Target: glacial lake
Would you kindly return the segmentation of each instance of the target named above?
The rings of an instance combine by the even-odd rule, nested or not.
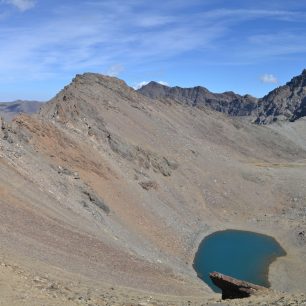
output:
[[[258,285],[269,287],[268,274],[270,264],[278,257],[287,255],[284,250],[274,238],[264,235],[252,232],[235,230],[226,230],[213,233],[205,238],[201,243],[195,257],[193,266],[199,278],[209,285],[214,292],[222,292],[212,282],[209,277],[209,273],[216,271],[239,279],[248,281]]]

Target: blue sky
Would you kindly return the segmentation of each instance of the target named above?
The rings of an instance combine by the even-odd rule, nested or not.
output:
[[[251,0],[156,0],[152,1],[128,0],[0,0],[0,101],[8,101],[20,98],[29,99],[48,100],[67,84],[77,73],[90,72],[97,72],[116,76],[124,80],[131,86],[152,80],[164,82],[172,86],[178,85],[184,87],[202,85],[215,92],[232,90],[241,94],[249,93],[259,98],[272,89],[283,84],[306,68],[306,1],[286,0]]]

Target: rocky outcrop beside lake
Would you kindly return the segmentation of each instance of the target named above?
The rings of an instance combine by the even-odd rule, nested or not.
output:
[[[232,277],[216,272],[212,272],[209,276],[214,284],[222,290],[222,299],[231,299],[246,298],[252,295],[257,295],[267,290],[267,288],[260,286],[241,280],[236,279]]]

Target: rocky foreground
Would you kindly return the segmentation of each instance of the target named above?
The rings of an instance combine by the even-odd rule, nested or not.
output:
[[[213,111],[205,107],[199,109],[173,101],[153,100],[137,92],[118,79],[88,73],[77,77],[41,109],[39,115],[20,115],[11,123],[0,120],[0,237],[2,270],[0,292],[5,305],[75,305],[208,305],[214,303],[269,303],[302,303],[306,277],[306,213],[305,209],[306,191],[306,119],[269,126],[260,126]],[[258,300],[224,302],[196,277],[192,262],[199,243],[205,235],[227,228],[251,230],[275,237],[288,254],[272,264],[269,275],[272,288],[276,293],[271,292]]]
[[[211,305],[229,306],[254,305],[267,306],[271,305],[280,306],[295,305],[299,306],[306,305],[306,296],[303,294],[292,294],[268,291],[259,295],[248,298],[231,300],[226,300],[216,297],[173,296],[159,295],[141,292],[130,289],[107,286],[94,287],[78,282],[70,280],[62,281],[59,276],[55,279],[51,278],[48,273],[40,274],[27,271],[21,268],[16,263],[10,264],[6,263],[2,260],[0,264],[1,278],[0,276],[1,285],[0,289],[1,299],[0,305],[10,305],[14,306],[25,305],[44,305],[48,306],[61,305],[81,305],[90,306],[94,305],[109,306],[170,306],[204,306]]]

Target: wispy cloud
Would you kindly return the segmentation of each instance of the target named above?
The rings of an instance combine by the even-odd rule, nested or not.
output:
[[[9,69],[11,75],[14,71],[17,77],[27,74],[27,78],[38,77],[55,73],[59,74],[65,71],[80,71],[87,69],[105,71],[109,74],[116,75],[122,71],[122,67],[116,66],[110,67],[114,62],[133,65],[143,64],[148,61],[161,60],[198,48],[208,47],[215,38],[222,34],[223,30],[216,25],[207,27],[205,34],[198,29],[198,24],[189,24],[189,20],[182,22],[180,17],[166,16],[147,13],[142,15],[142,19],[138,20],[137,10],[132,11],[130,7],[118,6],[110,2],[108,6],[100,9],[101,3],[91,2],[87,5],[77,5],[73,8],[64,6],[58,7],[53,14],[52,18],[47,18],[38,22],[41,24],[31,24],[20,26],[1,27],[0,32],[0,40],[7,42],[0,49],[1,60],[0,65],[0,71],[5,75]],[[23,9],[29,8],[30,1],[27,7],[24,2]],[[163,24],[162,30],[158,27]]]
[[[148,3],[144,10],[143,1],[135,0],[75,1],[72,6],[55,0],[56,5],[46,11],[48,15],[33,21],[22,23],[1,24],[0,33],[0,40],[6,43],[1,45],[0,52],[0,77],[4,78],[9,74],[11,78],[47,78],[67,73],[71,75],[86,70],[104,72],[110,75],[117,76],[137,67],[142,67],[152,64],[163,62],[167,63],[169,59],[173,59],[173,63],[179,65],[177,58],[186,54],[187,60],[192,60],[194,51],[201,55],[201,62],[210,60],[206,54],[210,52],[220,62],[235,62],[235,53],[239,62],[245,62],[249,59],[272,56],[282,51],[284,55],[294,51],[306,52],[306,43],[301,43],[302,39],[300,35],[275,36],[268,28],[261,31],[260,35],[255,31],[242,37],[236,37],[235,32],[237,27],[241,28],[241,22],[264,19],[291,22],[302,19],[303,13],[298,11],[294,12],[284,10],[234,9],[196,9],[186,14],[185,12],[192,5],[202,5],[202,1],[196,0],[185,1],[181,0],[162,1],[159,11],[155,5]],[[36,2],[32,0],[1,0],[12,5],[23,11],[33,8]],[[150,78],[146,76],[136,76],[144,78]]]
[[[291,32],[285,31],[263,34],[253,35],[248,38],[248,41],[250,45],[248,50],[246,51],[246,55],[253,58],[275,58],[281,56],[287,56],[306,52],[306,37],[302,30],[301,34],[296,34],[296,32]],[[300,32],[300,30],[297,31]]]
[[[214,9],[200,14],[207,19],[205,20],[215,20],[221,18],[227,22],[231,21],[238,22],[243,20],[262,19],[268,18],[270,19],[288,21],[296,21],[296,18],[306,17],[306,13],[297,11],[279,10],[257,9]]]
[[[267,84],[276,84],[278,83],[278,79],[272,74],[263,74],[260,78],[261,82]]]
[[[107,68],[107,70],[105,72],[106,75],[113,76],[119,76],[124,70],[124,66],[120,64],[114,64]]]
[[[153,16],[141,17],[136,19],[135,24],[146,28],[153,27],[164,26],[171,23],[176,21],[176,19],[174,17],[170,16],[165,16],[151,15]]]
[[[1,2],[8,4],[10,4],[14,6],[21,11],[25,11],[30,9],[34,7],[36,3],[36,1],[34,0],[4,0]]]
[[[157,81],[157,83],[158,83],[165,86],[169,86],[169,83],[164,81]]]
[[[140,82],[134,85],[133,87],[136,91],[137,90],[141,88],[149,83],[149,81],[143,81],[141,82]]]

